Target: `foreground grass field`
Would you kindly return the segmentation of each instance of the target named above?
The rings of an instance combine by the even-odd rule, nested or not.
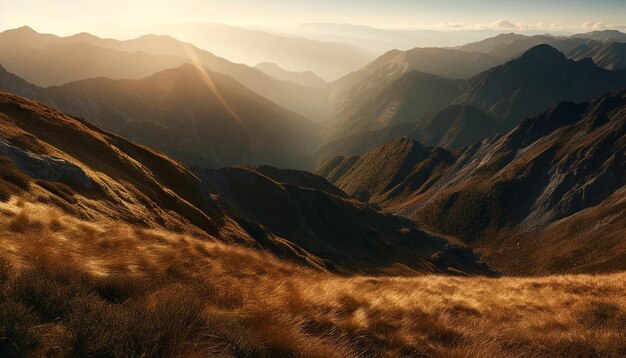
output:
[[[96,224],[81,221],[42,206],[13,201],[0,206],[0,356],[74,356],[105,357],[308,356],[331,357],[370,356],[484,357],[621,357],[626,356],[626,274],[595,276],[555,276],[539,278],[499,278],[426,276],[411,278],[363,277],[339,277],[294,266],[267,254],[240,247],[169,233],[138,229],[120,223]]]

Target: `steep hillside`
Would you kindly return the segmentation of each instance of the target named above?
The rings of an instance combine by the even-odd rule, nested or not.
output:
[[[139,231],[152,229],[165,230],[191,235],[204,240],[241,244],[253,248],[267,250],[284,259],[323,271],[380,273],[411,275],[424,272],[493,274],[490,268],[478,260],[469,248],[423,232],[410,221],[377,211],[351,199],[323,179],[312,174],[264,167],[257,170],[247,169],[197,170],[203,180],[186,169],[183,165],[152,149],[133,143],[43,105],[0,91],[0,200],[3,206],[2,215],[8,215],[22,225],[30,225],[29,209],[58,211],[75,218],[94,222],[94,226],[104,223],[124,222]]]
[[[417,272],[445,272],[449,265],[448,260],[455,262],[456,268],[464,272],[472,271],[489,274],[491,270],[486,266],[476,265],[476,259],[470,250],[457,246],[452,246],[445,240],[426,234],[412,223],[389,214],[383,214],[363,204],[347,198],[344,194],[328,193],[325,183],[320,191],[318,184],[284,179],[294,175],[284,172],[280,175],[273,173],[274,178],[261,174],[268,169],[258,171],[252,168],[226,168],[214,170],[200,170],[196,173],[205,183],[209,192],[219,196],[219,204],[229,215],[260,224],[271,233],[285,239],[318,257],[323,257],[332,270],[342,272],[347,269],[375,273],[383,269],[390,274],[413,274]],[[462,267],[464,261],[470,263],[468,267]],[[276,181],[283,176],[284,182]]]
[[[506,135],[492,138],[465,148],[460,152],[434,155],[435,150],[423,151],[417,143],[401,140],[355,158],[334,158],[317,171],[349,194],[372,201],[393,212],[409,216],[438,232],[456,236],[477,247],[498,269],[508,273],[529,274],[556,272],[590,272],[623,270],[626,254],[624,239],[624,197],[626,181],[626,92],[615,95],[604,96],[590,103],[576,104],[565,102],[535,118],[527,120]]]
[[[326,137],[335,138],[392,125],[403,122],[411,122],[444,108],[458,96],[460,81],[450,80],[434,75],[414,71],[410,71],[393,82],[370,100],[352,108],[346,108],[341,114],[337,116],[326,131]]]
[[[188,164],[215,167],[242,164],[256,164],[267,163],[282,166],[302,166],[302,157],[314,147],[317,141],[318,125],[294,113],[288,111],[255,94],[228,77],[189,65],[184,65],[176,69],[166,70],[140,80],[114,80],[99,78],[74,82],[61,86],[35,89],[32,85],[20,90],[15,86],[7,89],[21,95],[35,93],[34,97],[68,113],[83,117],[91,123],[140,143],[154,147]],[[0,75],[15,83],[15,76],[5,72]]]
[[[458,104],[468,104],[482,110],[511,128],[527,118],[538,114],[561,101],[572,101],[576,102],[590,100],[604,93],[626,88],[626,78],[621,74],[599,68],[590,60],[573,61],[566,58],[562,53],[547,45],[539,45],[527,51],[519,58],[484,72],[465,82],[462,86],[462,93],[454,102]]]
[[[451,105],[438,112],[422,118],[416,121],[402,123],[374,130],[364,131],[328,142],[317,149],[314,156],[320,163],[338,155],[359,155],[397,139],[404,137],[414,139],[426,145],[444,148],[449,150],[458,149],[482,140],[505,130],[502,124],[484,113],[468,105]]]
[[[74,81],[103,76],[113,79],[139,79],[160,71],[189,63],[202,65],[212,71],[229,76],[258,94],[284,107],[314,120],[326,119],[326,109],[327,95],[323,90],[299,85],[271,77],[257,69],[241,64],[233,63],[188,43],[166,36],[148,35],[125,41],[103,39],[84,33],[66,37],[61,37],[49,34],[41,34],[27,27],[0,32],[0,63],[9,71],[30,82],[40,86],[59,85]]]
[[[610,43],[606,43],[596,47],[582,46],[574,50],[568,54],[572,59],[579,60],[586,58],[591,58],[597,66],[608,70],[617,71],[626,69],[626,43],[612,42]]]

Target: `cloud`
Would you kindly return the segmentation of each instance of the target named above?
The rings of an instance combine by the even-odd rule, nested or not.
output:
[[[441,28],[462,29],[467,29],[474,30],[478,29],[483,30],[483,29],[502,30],[517,30],[521,31],[528,30],[563,30],[567,28],[562,25],[556,24],[534,23],[535,24],[527,23],[516,23],[505,19],[501,19],[488,23],[480,23],[474,24],[456,23],[442,22],[437,24],[437,27]]]
[[[615,29],[626,29],[626,25],[611,24],[607,24],[603,22],[596,22],[588,21],[590,22],[585,22],[582,24],[582,28],[586,30],[596,30]]]
[[[517,29],[522,27],[522,24],[515,24],[507,20],[497,20],[490,24],[490,28],[503,29]]]

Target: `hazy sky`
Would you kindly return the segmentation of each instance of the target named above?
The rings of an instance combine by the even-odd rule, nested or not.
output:
[[[225,1],[209,0],[0,0],[0,30],[28,25],[38,30],[65,35],[83,31],[93,31],[107,24],[143,24],[193,22],[213,22],[237,25],[254,25],[279,27],[312,22],[324,22],[347,23],[392,28],[472,29],[476,28],[553,30],[576,31],[607,28],[626,29],[626,0],[531,0],[519,1],[497,0],[369,0],[229,0]]]

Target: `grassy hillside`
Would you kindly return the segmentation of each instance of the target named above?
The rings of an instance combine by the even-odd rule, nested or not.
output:
[[[616,357],[626,354],[626,274],[598,276],[574,275],[526,279],[429,276],[409,278],[340,277],[287,264],[268,254],[177,234],[136,228],[115,222],[86,223],[41,204],[27,204],[14,199],[0,205],[0,223],[2,251],[0,255],[0,356],[44,355],[201,357],[208,356],[294,356],[345,357],[367,356],[494,357],[558,356],[577,357],[599,356]]]

